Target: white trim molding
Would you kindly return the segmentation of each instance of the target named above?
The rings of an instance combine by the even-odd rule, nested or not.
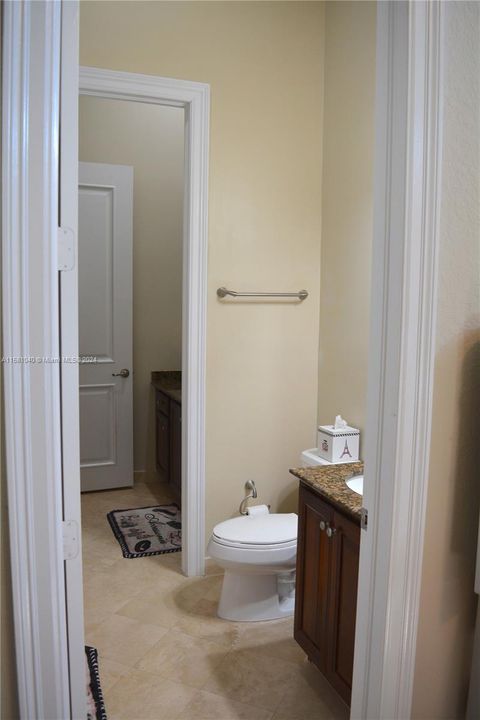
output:
[[[79,92],[84,95],[157,104],[185,108],[185,183],[184,206],[183,278],[182,427],[182,469],[183,571],[187,576],[203,575],[205,566],[205,413],[206,345],[207,269],[208,224],[208,180],[210,89],[208,84],[81,66]]]
[[[59,362],[51,361],[59,357],[57,242],[58,204],[59,102],[61,28],[61,2],[9,2],[4,4],[3,97],[3,338],[6,468],[8,489],[10,540],[17,672],[21,718],[70,718],[64,570],[62,538],[62,487]]]
[[[67,357],[79,357],[78,313],[71,314],[70,308],[78,305],[78,238],[75,230],[78,225],[78,66],[79,44],[79,3],[71,0],[62,4],[61,91],[60,125],[62,129],[60,141],[60,183],[59,222],[62,229],[70,229],[73,243],[73,261],[59,273],[60,306],[69,310],[60,313],[61,355]],[[79,367],[77,363],[61,363],[62,443],[64,518],[67,523],[77,529],[77,550],[65,561],[68,645],[71,716],[76,720],[84,720],[87,712],[84,681],[85,645],[83,599],[83,568],[81,523],[79,404]]]
[[[441,167],[441,2],[390,2],[377,4],[377,96],[372,311],[366,443],[366,471],[364,504],[368,509],[368,532],[362,533],[352,707],[351,718],[407,718],[411,716],[428,475],[435,344],[436,294],[439,234],[438,227],[439,176]]]

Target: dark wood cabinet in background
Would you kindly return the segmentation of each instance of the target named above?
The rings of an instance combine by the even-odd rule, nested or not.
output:
[[[160,390],[156,390],[156,459],[157,469],[169,484],[177,499],[180,500],[181,494],[181,404],[170,398]]]
[[[297,577],[294,637],[346,703],[350,703],[352,681],[360,537],[360,526],[345,516],[307,487],[301,484],[299,499],[299,527],[297,553]]]
[[[171,399],[170,404],[170,464],[169,481],[178,499],[181,497],[181,438],[182,434],[181,421],[181,405]]]
[[[157,469],[166,477],[168,477],[169,469],[169,457],[170,453],[169,448],[169,421],[170,423],[169,416],[159,411],[157,406],[156,421],[156,451]]]

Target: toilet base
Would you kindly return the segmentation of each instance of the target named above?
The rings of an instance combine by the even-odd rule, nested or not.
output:
[[[293,615],[295,598],[295,572],[268,575],[236,573],[226,570],[224,576],[221,596],[218,608],[218,616],[223,619],[244,622],[264,621],[277,619]]]

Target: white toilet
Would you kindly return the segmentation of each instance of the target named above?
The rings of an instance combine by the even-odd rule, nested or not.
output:
[[[295,571],[297,540],[297,517],[295,513],[276,514],[267,512],[266,514],[244,515],[222,522],[215,526],[208,547],[208,555],[225,569],[222,591],[218,609],[218,616],[224,619],[236,621],[260,621],[271,620],[292,615],[294,611],[295,585]]]

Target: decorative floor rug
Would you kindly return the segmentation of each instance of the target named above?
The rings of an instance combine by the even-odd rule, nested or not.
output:
[[[112,511],[106,515],[115,536],[121,546],[124,558],[135,558],[181,551],[181,511],[177,504],[165,505]]]
[[[87,663],[87,720],[107,720],[103,696],[100,683],[98,659],[98,654],[96,649],[89,646],[85,646],[86,659]]]

